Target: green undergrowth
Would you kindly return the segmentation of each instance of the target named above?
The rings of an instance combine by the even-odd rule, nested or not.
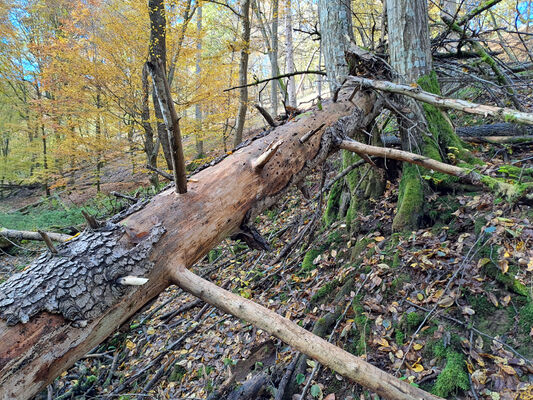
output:
[[[37,229],[51,231],[61,231],[62,228],[73,227],[81,228],[86,223],[80,211],[84,210],[97,218],[104,218],[114,214],[120,210],[125,205],[125,201],[118,199],[113,196],[108,196],[99,194],[82,205],[68,205],[61,201],[53,197],[48,199],[38,206],[29,209],[25,212],[0,213],[0,226],[8,229],[37,231]]]

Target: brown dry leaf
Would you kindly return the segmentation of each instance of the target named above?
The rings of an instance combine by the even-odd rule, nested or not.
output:
[[[503,261],[502,259],[499,263],[500,268],[503,274],[507,273],[509,269],[509,264],[507,260],[505,258]]]
[[[445,308],[452,306],[454,303],[455,299],[454,297],[450,295],[446,295],[439,300],[438,303],[439,306]]]
[[[498,301],[496,297],[493,293],[489,292],[487,295],[489,299],[493,304],[496,307],[500,306],[499,305]]]
[[[509,375],[516,375],[516,372],[511,366],[503,364],[500,364],[499,366],[503,371]]]
[[[323,399],[326,400],[336,400],[335,394],[333,393],[329,394]]]
[[[466,315],[470,315],[470,316],[475,314],[475,311],[471,308],[467,306],[463,306],[465,307],[462,307],[462,313]]]

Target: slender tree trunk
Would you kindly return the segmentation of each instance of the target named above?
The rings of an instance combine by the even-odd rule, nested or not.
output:
[[[142,106],[141,121],[144,131],[144,148],[147,159],[147,164],[152,167],[157,168],[157,158],[159,143],[154,144],[154,138],[153,129],[150,121],[149,98],[149,92],[148,71],[146,65],[142,68]],[[157,187],[159,183],[158,173],[154,172],[151,172],[150,177],[150,181],[153,186]]]
[[[201,106],[198,102],[195,106],[196,132],[197,130],[195,141],[196,139],[196,147],[197,157],[199,158],[203,157],[204,153],[204,144],[202,134],[202,111]],[[202,44],[200,36],[202,32],[202,7],[198,5],[197,14],[197,31],[198,39],[197,44],[196,67],[196,76],[199,82],[201,77]]]
[[[101,129],[101,118],[100,114],[101,106],[101,95],[98,90],[96,97],[96,105],[97,113],[95,123],[95,135],[97,143],[96,162],[96,183],[97,193],[101,192],[101,171],[103,166],[101,146],[101,139],[102,134]]]
[[[251,29],[250,20],[250,4],[251,0],[244,0],[241,10],[242,22],[241,51],[241,55],[239,69],[239,85],[247,85],[247,77],[249,56],[250,44],[250,33]],[[236,148],[242,141],[248,102],[248,88],[245,87],[240,88],[239,102],[239,106],[237,118],[234,145]]]
[[[292,13],[291,0],[287,0],[287,9],[285,21],[286,54],[286,73],[292,73],[295,71],[294,56],[294,50],[292,30]],[[287,88],[288,98],[288,105],[292,107],[297,107],[296,91],[295,78],[296,77],[292,76],[288,78]]]
[[[50,195],[50,191],[48,183],[49,174],[48,165],[47,142],[47,138],[45,130],[45,127],[43,123],[41,123],[42,144],[43,164],[44,173],[43,182],[43,188],[47,197],[51,196]]]
[[[271,40],[271,50],[269,54],[271,65],[271,77],[279,76],[278,56],[278,52],[279,42],[278,38],[279,4],[279,0],[272,0],[272,17]],[[278,113],[278,101],[279,103],[278,94],[278,81],[274,80],[271,83],[271,100],[272,116],[276,117]]]
[[[164,0],[149,0],[150,31],[149,60],[153,65],[157,64],[157,60],[161,60],[163,68],[166,72],[166,23],[165,4]],[[168,139],[167,132],[160,106],[154,90],[152,90],[152,98],[157,125],[158,139],[161,144],[168,169],[172,170],[171,151],[170,144]]]

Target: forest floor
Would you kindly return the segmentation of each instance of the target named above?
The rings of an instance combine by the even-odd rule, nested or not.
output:
[[[325,338],[390,373],[444,397],[472,399],[533,399],[533,293],[533,213],[530,207],[512,206],[489,192],[451,193],[435,192],[426,199],[431,210],[422,230],[401,234],[390,232],[399,188],[390,182],[386,192],[368,216],[359,216],[359,230],[355,234],[343,220],[327,226],[322,220],[312,235],[306,235],[281,260],[276,256],[314,217],[318,202],[305,200],[295,187],[281,202],[258,217],[255,225],[275,250],[270,253],[251,250],[239,242],[225,240],[192,269],[218,285],[253,300],[307,328],[319,331]],[[203,399],[216,392],[231,375],[239,383],[262,379],[262,390],[247,398],[272,399],[296,352],[265,332],[209,306],[173,286],[62,375],[39,398],[70,399],[120,398]],[[376,397],[330,370],[319,368],[313,360],[303,360],[287,390],[288,398],[297,399],[309,382],[305,399],[368,399]],[[519,167],[531,167],[533,147],[497,149],[480,145],[475,151],[485,159],[496,176],[504,154]],[[22,242],[0,254],[0,281],[24,266],[42,248],[39,244]],[[65,204],[62,197],[37,208],[31,213],[51,212],[45,219],[33,222],[43,230],[80,225],[83,221],[66,221],[63,213],[75,209],[77,202]],[[106,196],[83,207],[109,215],[127,203]],[[318,173],[306,182],[312,196],[320,190]],[[231,390],[215,398],[241,398],[239,390]],[[15,207],[21,200],[13,199],[1,203],[4,210]],[[336,175],[338,160],[331,159],[328,177]],[[329,316],[336,315],[335,326],[325,324]],[[148,196],[149,190],[144,188],[139,194]],[[120,186],[112,190],[134,190]]]

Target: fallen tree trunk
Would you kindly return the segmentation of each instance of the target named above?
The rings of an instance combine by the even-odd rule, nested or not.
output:
[[[0,228],[0,237],[4,237],[9,239],[24,240],[37,240],[43,241],[43,236],[38,232],[29,231],[11,230],[13,229]],[[51,240],[59,242],[66,242],[72,238],[72,236],[64,234],[51,232],[46,232],[47,235]]]
[[[0,399],[29,399],[91,349],[100,343],[145,304],[171,284],[173,278],[167,269],[169,264],[190,267],[223,239],[235,233],[254,238],[248,224],[258,213],[276,203],[287,191],[290,186],[304,178],[335,149],[334,138],[349,130],[367,125],[377,113],[373,94],[361,93],[353,99],[353,89],[345,89],[339,98],[344,100],[324,105],[323,109],[297,121],[291,121],[243,147],[217,164],[196,174],[187,193],[178,195],[171,188],[158,195],[144,206],[140,203],[133,207],[136,212],[122,219],[119,215],[101,229],[88,232],[57,248],[58,254],[45,253],[26,269],[0,285]],[[382,381],[376,392],[386,394],[401,390],[411,394],[411,385],[392,377],[389,382]],[[369,378],[360,378],[377,370],[369,364],[361,362],[348,366],[363,385]],[[135,287],[124,286],[131,275],[148,278],[147,284]],[[329,126],[325,135],[322,129],[303,143],[298,140],[308,132],[322,126]],[[321,351],[314,342],[311,347],[299,346],[313,356]],[[276,329],[273,333],[287,339],[287,334]],[[336,369],[336,364],[325,363],[330,366]],[[269,156],[275,146],[277,152]],[[283,141],[283,146],[272,145]],[[252,321],[254,316],[246,314]]]

